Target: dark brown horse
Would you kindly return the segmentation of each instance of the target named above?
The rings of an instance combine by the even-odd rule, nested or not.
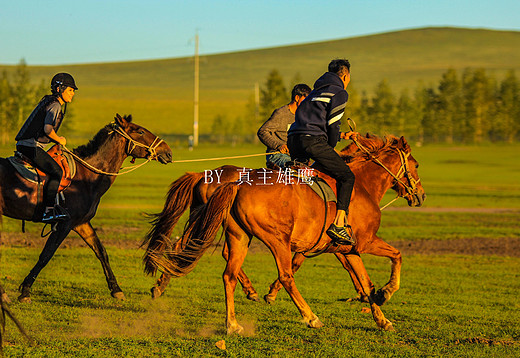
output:
[[[291,252],[306,252],[310,250],[332,252],[336,251],[343,256],[342,262],[352,275],[354,283],[370,302],[374,318],[378,326],[384,329],[392,329],[392,324],[383,315],[376,301],[374,288],[359,257],[359,252],[367,252],[368,247],[389,247],[376,235],[380,222],[380,212],[378,204],[386,190],[392,187],[400,194],[408,199],[411,205],[420,206],[424,198],[424,191],[417,174],[417,163],[410,153],[410,147],[403,138],[390,137],[385,140],[370,137],[361,141],[366,151],[353,157],[349,164],[356,176],[356,184],[351,202],[349,219],[358,240],[357,246],[330,246],[330,238],[324,235],[320,238],[323,226],[330,224],[335,214],[335,204],[327,203],[329,216],[325,217],[325,204],[307,185],[286,185],[274,182],[270,185],[259,185],[258,177],[262,175],[261,169],[250,173],[254,180],[252,185],[229,183],[220,185],[200,212],[190,219],[191,223],[174,249],[163,257],[160,252],[163,247],[156,243],[152,247],[158,248],[159,253],[149,246],[144,259],[147,271],[152,272],[158,268],[170,275],[178,277],[189,272],[213,240],[220,225],[225,222],[226,241],[229,252],[228,263],[223,276],[225,285],[228,333],[239,333],[242,329],[235,319],[233,294],[249,242],[253,235],[265,243],[273,254],[278,267],[280,281],[295,303],[309,327],[318,327],[322,325],[296,289],[291,262]],[[380,295],[385,299],[390,297],[399,287],[401,256],[393,260],[391,280],[384,286],[385,294]],[[152,230],[158,242],[162,241],[162,245],[167,246],[168,226],[158,218]]]
[[[18,299],[22,302],[30,302],[30,290],[39,273],[48,263],[62,242],[72,230],[79,234],[96,255],[102,265],[111,294],[114,298],[125,299],[110,266],[107,253],[90,222],[95,215],[101,198],[112,185],[126,157],[154,159],[164,164],[172,162],[172,152],[168,145],[146,129],[130,121],[132,116],[124,117],[117,115],[114,122],[109,124],[100,130],[89,143],[74,149],[76,164],[77,170],[70,186],[63,191],[65,208],[71,216],[70,220],[58,222],[55,231],[50,234],[36,264],[20,286],[21,294]],[[0,157],[0,192],[1,214],[13,218],[23,220],[31,220],[38,205],[37,197],[39,193],[37,185],[26,180],[18,174],[8,160]]]

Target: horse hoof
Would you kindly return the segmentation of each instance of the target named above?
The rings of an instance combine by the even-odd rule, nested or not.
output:
[[[244,329],[241,325],[237,324],[232,326],[231,326],[227,328],[227,335],[240,335],[243,333]]]
[[[6,293],[5,292],[1,295],[0,299],[2,302],[7,303],[11,303],[11,301]]]
[[[264,301],[269,304],[272,305],[275,303],[275,298],[272,297],[268,295],[265,295],[264,297]]]
[[[162,294],[162,293],[159,289],[158,287],[152,287],[151,292],[152,299],[155,299],[161,296]]]
[[[114,292],[110,295],[118,300],[125,300],[125,296],[123,292],[121,291],[117,291],[119,292]]]
[[[374,293],[371,295],[374,302],[375,303],[379,306],[381,306],[389,300],[390,296],[387,292],[381,289],[379,289],[374,295]]]
[[[383,330],[388,331],[395,331],[395,330],[392,323],[389,321],[384,325]]]
[[[348,302],[354,302],[369,303],[369,300],[367,296],[363,295],[364,296],[358,295],[358,296],[353,298],[349,298],[345,301]]]
[[[318,317],[316,317],[309,321],[308,320],[307,326],[310,328],[320,328],[324,326],[324,324],[320,321]]]
[[[30,296],[21,295],[18,297],[18,301],[21,303],[28,303],[28,304],[32,302]]]
[[[258,294],[256,293],[251,293],[247,295],[247,299],[248,299],[255,302],[260,302],[260,299]]]

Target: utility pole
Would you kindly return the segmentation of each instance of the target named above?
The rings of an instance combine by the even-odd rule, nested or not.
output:
[[[193,145],[196,146],[198,145],[199,135],[199,123],[198,125],[199,119],[199,37],[197,32],[195,37],[195,41],[194,74],[194,108],[193,131]]]

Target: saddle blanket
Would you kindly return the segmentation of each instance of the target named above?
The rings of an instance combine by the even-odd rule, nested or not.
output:
[[[36,170],[33,166],[19,158],[17,155],[6,158],[13,166],[17,170],[20,175],[29,181],[37,184],[39,181],[39,176],[36,171]],[[70,177],[73,178],[75,174],[76,168],[75,162],[72,156],[66,152],[61,153],[66,159],[70,169],[70,173],[71,173]]]
[[[323,200],[327,202],[337,202],[337,198],[334,192],[327,182],[323,179],[318,176],[313,176],[309,178],[305,178],[304,182]],[[296,171],[292,171],[292,175],[295,179],[299,177]]]

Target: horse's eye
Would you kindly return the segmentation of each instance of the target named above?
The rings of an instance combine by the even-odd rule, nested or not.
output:
[[[139,135],[143,135],[145,133],[144,130],[139,130],[138,133]]]

